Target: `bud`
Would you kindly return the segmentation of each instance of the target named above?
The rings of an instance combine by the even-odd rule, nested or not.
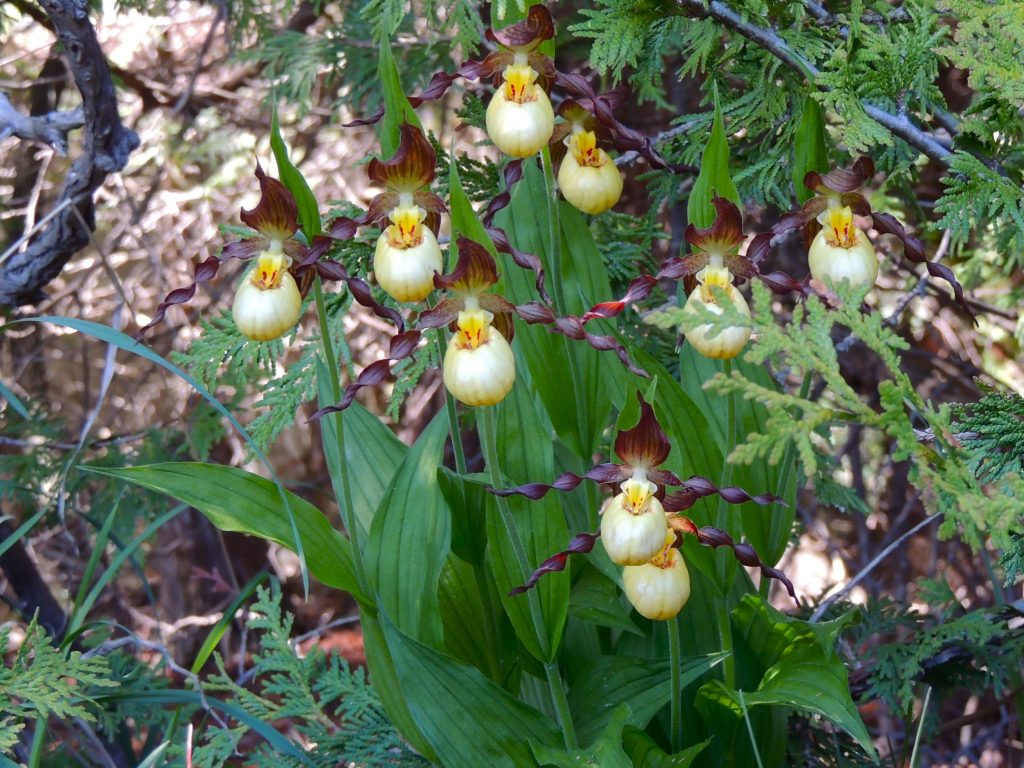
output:
[[[572,134],[566,141],[568,149],[559,169],[558,184],[566,200],[576,208],[586,213],[597,215],[613,207],[619,200],[623,187],[622,176],[614,162],[606,152],[597,146],[595,132],[587,130]]]
[[[232,309],[235,324],[242,334],[255,341],[267,341],[280,337],[294,326],[300,317],[302,308],[302,298],[294,279],[288,270],[289,258],[282,252],[280,242],[271,241],[269,249],[258,256],[256,265],[243,280],[236,293]]]

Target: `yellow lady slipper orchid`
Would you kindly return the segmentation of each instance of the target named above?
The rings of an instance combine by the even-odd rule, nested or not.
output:
[[[421,301],[428,296],[433,288],[433,275],[443,269],[442,253],[433,232],[423,224],[427,213],[418,206],[410,202],[400,205],[389,213],[390,224],[378,239],[374,256],[374,272],[378,284],[394,299],[401,302]]]
[[[873,286],[876,280],[878,271],[878,261],[874,250],[865,233],[854,225],[852,211],[849,206],[831,205],[818,217],[823,226],[812,242],[808,258],[811,276],[822,282],[831,281],[836,284],[845,281],[855,287]]]
[[[690,594],[690,579],[687,567],[680,551],[672,546],[675,540],[675,532],[669,531],[664,540],[664,546],[647,564],[624,567],[622,576],[624,591],[631,604],[642,615],[651,620],[665,620],[675,617],[687,602]]]
[[[554,112],[546,92],[536,83],[539,73],[528,64],[526,54],[517,54],[515,62],[507,66],[503,73],[503,82],[492,98],[486,112],[486,125],[488,136],[499,150],[511,156],[523,158],[532,156],[542,149],[550,140],[554,127]]]
[[[289,259],[282,251],[280,242],[272,241],[269,248],[258,256],[256,265],[243,280],[235,295],[232,312],[236,325],[241,333],[253,340],[266,341],[278,338],[295,325],[301,315],[302,299],[297,284],[288,270]]]
[[[717,299],[711,289],[715,286],[723,291],[734,308],[747,317],[751,316],[748,304],[741,293],[732,283],[732,274],[727,268],[710,264],[697,274],[699,285],[691,293],[684,308],[685,314],[697,314],[696,304],[702,305],[716,315],[723,315],[723,309],[717,304]],[[716,335],[711,336],[713,325],[703,324],[686,333],[686,340],[701,354],[707,357],[718,359],[729,359],[737,356],[751,336],[751,328],[747,326],[729,326]]]
[[[559,169],[558,184],[566,200],[576,208],[586,213],[597,215],[613,207],[619,200],[623,187],[623,179],[615,163],[605,151],[598,147],[595,132],[588,130],[581,130],[570,135],[566,141],[568,149]]]
[[[502,334],[492,326],[493,314],[486,310],[471,306],[472,302],[467,300],[467,308],[458,313],[457,330],[449,342],[444,360],[443,379],[446,387],[457,400],[471,406],[493,405],[501,401],[511,389],[515,380],[515,362],[511,348]]]
[[[621,565],[641,565],[646,563],[662,549],[668,527],[664,509],[660,501],[653,495],[658,486],[647,480],[643,470],[635,470],[634,476],[620,485],[622,492],[613,498],[602,514],[601,531],[601,540],[611,560]]]

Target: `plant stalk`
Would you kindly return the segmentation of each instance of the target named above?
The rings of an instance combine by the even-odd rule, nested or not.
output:
[[[561,269],[560,226],[558,208],[557,190],[550,151],[546,144],[542,151],[542,165],[545,181],[548,212],[550,249],[549,254],[549,265],[552,277],[553,297],[558,315],[565,315],[567,309]]]
[[[719,634],[723,651],[730,653],[723,661],[723,674],[727,685],[733,688],[735,677],[735,661],[732,654],[733,647],[731,627],[728,605],[728,597],[733,580],[729,578],[730,571],[735,576],[735,571],[729,568],[729,553],[723,548],[719,548],[716,553],[716,569],[721,585],[721,599],[718,605],[718,614]],[[728,458],[735,448],[738,423],[736,393],[731,389],[727,395],[725,446],[723,453],[723,468],[720,486],[724,488],[732,484],[733,466]],[[728,502],[719,495],[716,517],[716,527],[727,532],[730,514]],[[732,361],[726,358],[723,362],[723,372],[726,377],[731,377]]]
[[[565,316],[568,310],[562,272],[560,219],[558,201],[558,190],[549,148],[545,146],[541,153],[548,212],[549,234],[549,264],[555,309],[558,315]],[[584,389],[570,340],[563,336],[562,340],[572,381],[578,431],[580,438],[580,457],[585,463],[590,458],[587,454],[590,446],[584,444],[585,433],[589,437],[589,417],[583,401]],[[596,521],[596,509],[590,514]]]
[[[681,710],[681,676],[680,672],[681,652],[681,644],[678,617],[673,617],[667,623],[669,646],[670,680],[670,734],[671,750],[673,754],[679,752],[682,748],[683,736]]]
[[[338,499],[341,515],[349,534],[356,580],[362,594],[367,597],[371,594],[361,547],[358,525],[355,513],[345,447],[345,438],[343,414],[336,412],[324,417],[333,420],[338,445],[340,481],[342,488],[342,497]],[[332,395],[335,401],[340,401],[342,393],[338,365],[331,338],[321,281],[318,274],[313,282],[313,292],[316,305],[325,365],[329,372]]]
[[[737,421],[737,413],[736,394],[734,390],[730,389],[726,397],[726,417],[725,448],[723,452],[723,467],[721,479],[721,487],[726,487],[732,484],[733,470],[733,464],[728,460],[736,445]],[[716,527],[722,530],[728,530],[729,516],[729,504],[723,497],[719,495],[716,516]],[[722,583],[723,594],[728,592],[729,585],[725,583],[727,572],[728,553],[722,548],[716,554],[718,576]],[[732,370],[732,361],[727,359],[723,361],[723,374],[730,379]]]
[[[482,448],[492,485],[497,488],[503,487],[496,437],[496,409],[492,407],[481,407],[476,412]],[[563,686],[555,661],[546,661],[545,666],[548,685],[567,748],[577,748],[576,736]],[[512,513],[506,498],[497,495],[496,501],[500,516],[519,568],[521,580],[525,583],[531,573],[524,544],[520,536]],[[543,657],[551,657],[551,647],[545,628],[539,594],[534,590],[528,590],[526,595],[536,638]]]
[[[918,726],[909,763],[910,768],[916,768],[919,750],[922,739],[925,722],[932,692],[932,687],[928,686],[925,695],[922,707]]]
[[[458,423],[458,417],[455,399],[445,386],[444,390],[445,396],[446,409],[449,425],[450,437],[453,449],[456,468],[458,474],[463,476],[467,474],[467,468],[464,447]],[[444,328],[437,328],[435,335],[435,340],[439,364],[443,365],[446,343]]]

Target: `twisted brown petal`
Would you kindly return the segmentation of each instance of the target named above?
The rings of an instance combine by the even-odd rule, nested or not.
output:
[[[137,332],[136,338],[140,339],[151,329],[163,321],[169,308],[173,306],[185,304],[193,299],[199,284],[214,279],[221,264],[231,259],[249,260],[267,248],[267,240],[262,237],[254,237],[249,239],[227,243],[219,256],[211,256],[201,262],[194,264],[193,282],[187,286],[170,291],[157,306],[152,320]]]
[[[693,476],[678,484],[683,488],[667,496],[664,501],[666,511],[674,512],[683,511],[690,508],[701,498],[717,494],[730,504],[739,504],[750,502],[763,506],[774,503],[784,504],[778,497],[770,493],[753,496],[743,489],[735,486],[730,486],[719,488],[708,478],[700,476]]]
[[[497,250],[510,256],[515,264],[519,267],[533,272],[536,276],[535,285],[540,296],[545,301],[550,303],[551,299],[545,288],[546,276],[541,261],[537,256],[522,251],[512,246],[505,230],[497,227],[491,227],[486,230],[494,245]]]
[[[657,283],[657,278],[646,274],[642,274],[631,282],[626,292],[620,300],[604,302],[595,305],[580,318],[584,324],[595,319],[605,319],[617,316],[629,305],[646,299],[650,294]]]
[[[412,192],[428,185],[434,179],[436,166],[436,157],[433,147],[419,128],[407,122],[400,125],[400,143],[394,155],[385,162],[375,158],[370,161],[367,170],[368,177],[377,184],[399,192]]]
[[[887,213],[872,213],[871,217],[875,227],[880,233],[894,235],[903,243],[905,256],[914,263],[923,263],[931,276],[946,280],[953,289],[956,301],[963,311],[976,322],[974,314],[965,298],[962,287],[951,270],[942,264],[928,261],[923,244],[919,239],[908,234],[902,224],[894,217]]]
[[[735,543],[731,536],[724,531],[710,526],[706,526],[699,529],[697,533],[697,539],[701,544],[714,548],[725,546],[732,549],[737,560],[743,565],[758,569],[765,578],[778,580],[783,583],[792,599],[799,604],[792,582],[783,572],[762,562],[755,549],[747,543]]]
[[[626,349],[616,340],[609,336],[591,334],[584,329],[582,321],[578,318],[573,317],[559,318],[549,306],[536,301],[515,306],[515,312],[529,324],[543,324],[549,326],[548,330],[560,334],[577,341],[585,341],[597,351],[614,351],[622,363],[633,373],[644,378],[649,378],[649,373],[632,362]]]
[[[534,587],[541,577],[547,573],[562,571],[566,565],[569,555],[579,553],[590,553],[600,535],[600,531],[593,533],[579,533],[571,541],[567,549],[560,552],[543,561],[533,573],[525,584],[515,588],[509,592],[509,596],[514,596],[525,592]]]
[[[282,241],[291,237],[298,229],[298,213],[296,203],[291,193],[281,182],[266,175],[258,161],[255,173],[261,187],[261,197],[256,207],[250,210],[242,209],[240,215],[242,222],[266,237]]]
[[[664,278],[677,281],[695,274],[706,266],[710,260],[707,253],[699,251],[683,257],[670,257],[663,262],[656,277],[660,279]]]
[[[612,464],[601,464],[594,467],[582,476],[569,472],[563,473],[550,484],[536,483],[530,483],[508,489],[486,488],[489,492],[496,496],[507,497],[517,495],[533,500],[538,500],[553,490],[566,492],[574,490],[586,479],[602,484],[611,484],[620,483],[631,477],[632,471],[627,466]]]
[[[503,171],[505,189],[489,202],[481,218],[483,224],[485,228],[491,227],[495,215],[509,204],[511,200],[511,189],[522,177],[522,160],[518,159],[508,163]]]
[[[445,299],[436,306],[430,309],[424,311],[420,314],[417,325],[421,328],[430,329],[444,327],[456,319],[459,311],[463,308],[464,304],[462,300],[458,299]]]
[[[549,329],[573,340],[580,341],[586,341],[590,346],[599,351],[614,351],[621,362],[635,375],[645,378],[651,378],[647,372],[632,361],[625,347],[614,338],[610,336],[593,334],[586,331],[582,319],[575,317],[570,316],[561,318],[555,318]]]
[[[796,292],[806,296],[808,292],[808,280],[799,281],[793,278],[783,271],[774,271],[774,272],[763,274],[759,274],[758,278],[775,293],[782,295],[792,292]]]
[[[419,343],[421,335],[419,330],[411,330],[394,335],[390,341],[388,357],[374,362],[367,366],[358,376],[355,381],[348,385],[341,400],[337,404],[319,409],[310,417],[309,422],[318,420],[327,414],[342,411],[349,407],[358,391],[363,388],[378,385],[386,381],[390,374],[392,363],[410,357],[415,351]]]

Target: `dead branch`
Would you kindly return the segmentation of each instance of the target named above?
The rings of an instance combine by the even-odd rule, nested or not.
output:
[[[0,259],[0,305],[22,305],[36,303],[43,298],[42,288],[57,276],[72,256],[90,242],[94,221],[93,193],[102,185],[107,176],[124,168],[130,154],[140,144],[137,135],[124,127],[120,121],[115,89],[106,60],[88,16],[88,4],[83,0],[39,0],[63,48],[77,86],[82,96],[81,115],[84,120],[85,138],[83,152],[69,170],[63,189],[53,208],[57,213],[17,250],[5,252]]]
[[[81,107],[71,111],[55,111],[45,115],[33,117],[21,114],[14,108],[6,94],[0,92],[0,140],[12,135],[25,141],[37,142],[51,147],[61,156],[66,156],[68,149],[67,134],[72,130],[82,127],[84,121]]]

